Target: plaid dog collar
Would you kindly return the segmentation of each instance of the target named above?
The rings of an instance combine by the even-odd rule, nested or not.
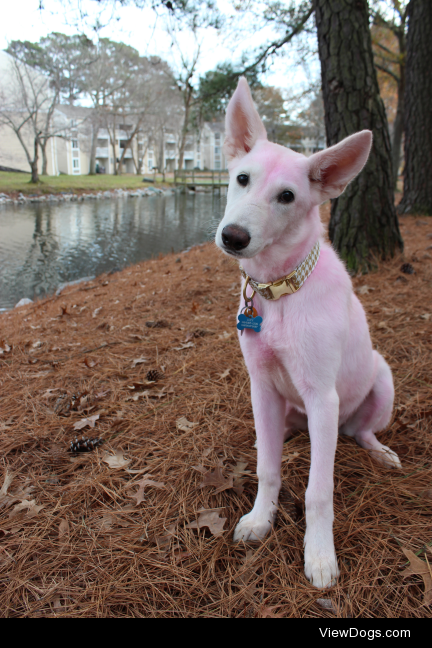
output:
[[[320,253],[320,243],[318,240],[314,247],[304,261],[297,266],[293,272],[273,282],[267,283],[260,283],[254,280],[240,267],[241,274],[252,288],[256,292],[264,298],[268,300],[276,300],[285,295],[294,293],[298,291],[313,271],[318,261]]]

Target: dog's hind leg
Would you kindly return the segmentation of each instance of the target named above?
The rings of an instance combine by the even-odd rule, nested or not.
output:
[[[258,462],[257,460],[258,491],[254,506],[251,512],[241,518],[234,532],[234,540],[260,540],[268,533],[274,521],[276,515],[279,492],[281,485],[281,464],[284,436],[285,400],[272,388],[262,384],[251,376],[251,389],[252,401],[257,438]]]
[[[381,355],[374,351],[376,355],[377,373],[373,387],[361,405],[340,428],[341,433],[354,438],[360,446],[368,450],[374,459],[385,466],[396,468],[401,468],[401,464],[397,454],[386,446],[380,443],[374,434],[386,428],[390,421],[393,407],[394,391],[392,376],[390,368]]]
[[[286,409],[285,420],[285,424],[284,441],[286,441],[291,437],[293,430],[307,430],[308,427],[306,414],[301,413],[289,404],[287,404]]]

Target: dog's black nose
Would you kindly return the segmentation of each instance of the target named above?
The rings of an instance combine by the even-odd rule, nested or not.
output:
[[[225,247],[235,251],[239,251],[247,247],[251,239],[251,238],[247,230],[240,226],[234,225],[229,225],[224,227],[222,231],[222,241]]]

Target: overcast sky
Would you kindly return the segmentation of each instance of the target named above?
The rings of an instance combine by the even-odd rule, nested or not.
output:
[[[91,0],[43,0],[43,10],[39,9],[39,0],[2,0],[2,6],[0,24],[0,49],[5,49],[11,40],[25,40],[38,41],[41,37],[55,31],[71,34],[78,32],[77,25],[91,37],[92,33],[88,26],[92,22],[80,23],[78,12],[71,9],[80,5],[89,13],[95,16],[99,5]],[[166,60],[174,68],[179,62],[178,51],[172,47],[172,40],[164,28],[163,18],[157,18],[151,9],[138,9],[134,6],[119,8],[114,16],[111,8],[105,11],[100,18],[106,25],[101,31],[99,35],[129,44],[137,49],[141,55],[157,55]],[[233,33],[224,41],[215,29],[208,29],[200,34],[201,44],[201,55],[197,72],[201,73],[214,68],[217,63],[229,60],[235,61],[243,51],[252,50],[271,36],[270,30],[249,30],[253,33],[245,34],[243,29]],[[307,75],[302,67],[291,65],[289,55],[276,59],[263,79],[265,83],[296,93],[297,89],[307,81]],[[182,49],[189,56],[193,56],[194,42],[189,33],[179,34],[179,41]],[[225,15],[234,14],[230,0],[218,0],[218,4]],[[318,72],[316,65],[312,67],[312,76],[316,76]]]

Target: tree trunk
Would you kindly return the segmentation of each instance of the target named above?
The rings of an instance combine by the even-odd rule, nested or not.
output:
[[[385,110],[380,94],[374,66],[366,0],[315,0],[315,6],[319,53],[321,65],[327,144],[334,145],[349,135],[364,129],[373,130],[373,145],[369,159],[361,174],[350,183],[342,195],[332,202],[329,231],[330,239],[351,272],[366,271],[375,266],[375,258],[385,259],[404,249],[394,205],[392,162],[390,141]]]
[[[180,171],[183,168],[184,154],[185,149],[187,132],[188,130],[190,109],[191,105],[193,89],[189,84],[187,87],[184,104],[185,109],[184,116],[184,120],[182,129],[181,136],[179,151],[179,158],[178,167]]]
[[[405,153],[404,194],[398,209],[399,213],[419,213],[432,216],[432,75],[430,67],[432,58],[432,0],[411,0],[408,7],[408,22],[406,73],[405,109]]]
[[[48,140],[46,140],[40,142],[40,146],[42,155],[42,176],[44,176],[48,175],[47,166],[48,168],[48,163],[46,149],[47,144]]]
[[[35,184],[39,183],[38,163],[39,157],[39,141],[38,137],[35,137],[34,142],[34,155],[33,160],[31,163],[31,183]]]
[[[393,187],[396,189],[401,158],[401,153],[402,139],[404,131],[404,104],[405,82],[404,78],[400,78],[398,85],[398,91],[397,110],[394,124],[394,128],[392,142],[392,158],[393,180]],[[402,64],[400,67],[401,74],[405,74]]]
[[[97,142],[99,130],[99,125],[92,124],[92,137],[90,155],[90,164],[89,175],[96,175],[96,156]]]

